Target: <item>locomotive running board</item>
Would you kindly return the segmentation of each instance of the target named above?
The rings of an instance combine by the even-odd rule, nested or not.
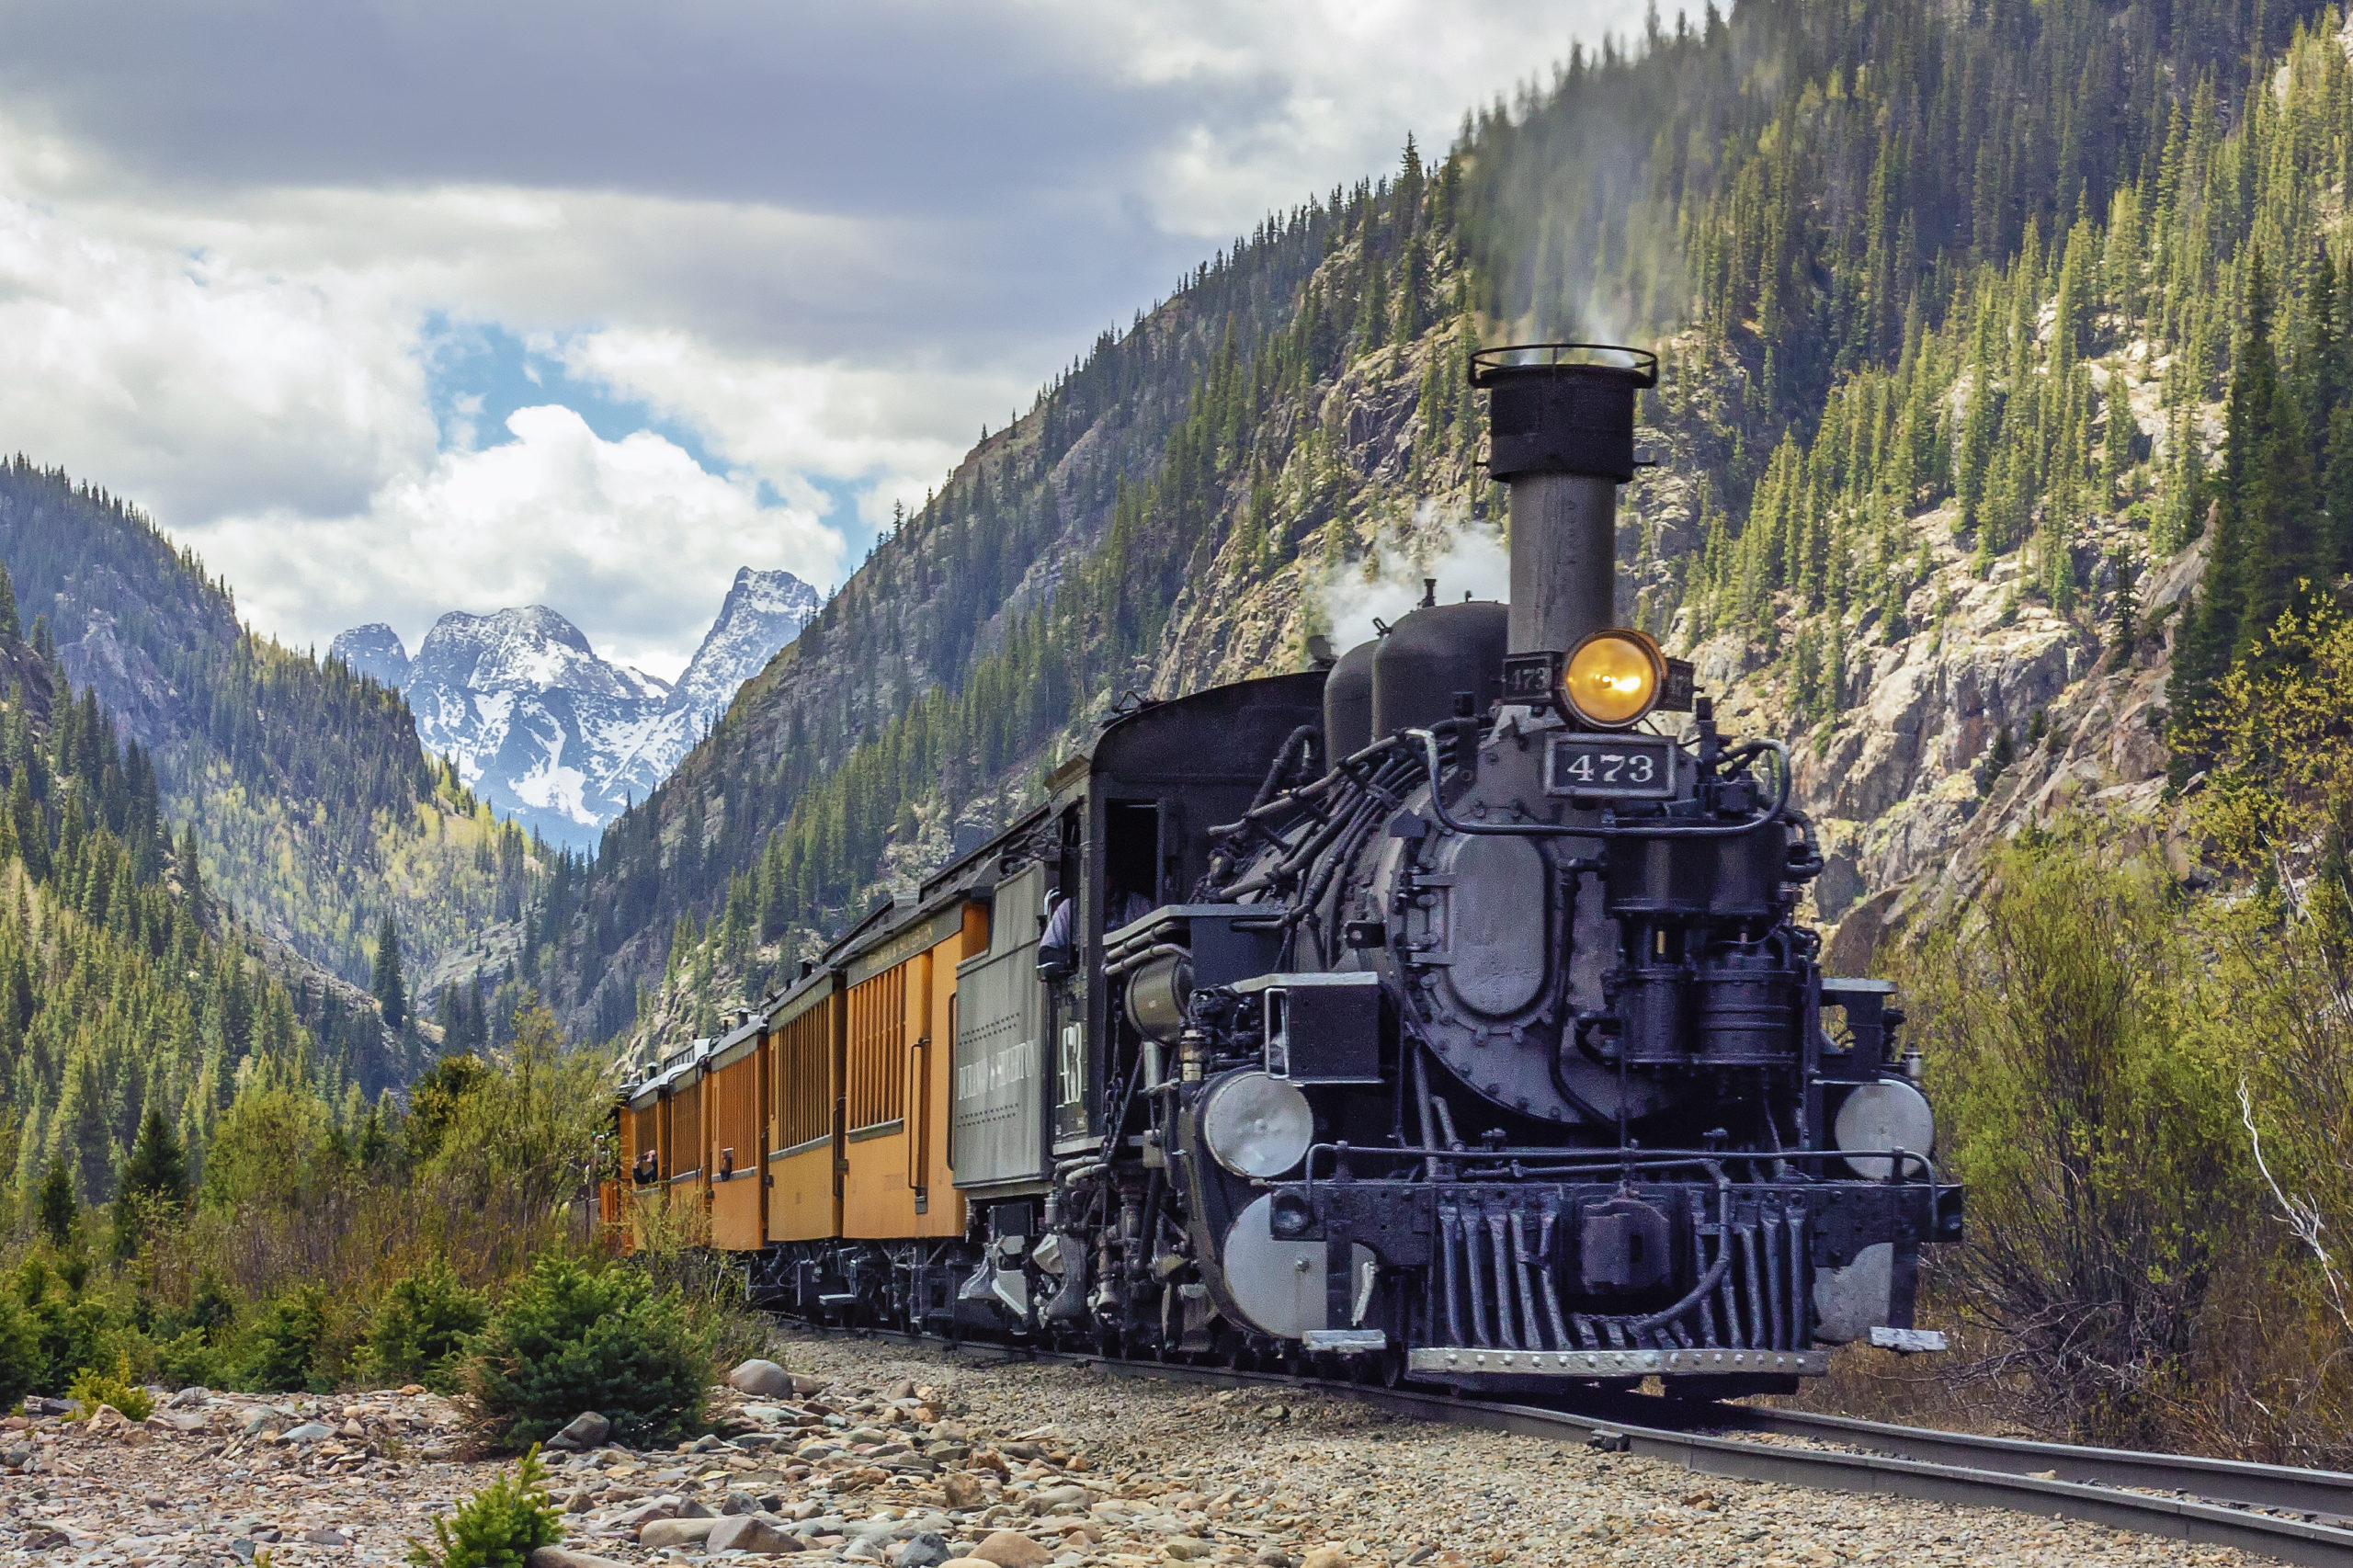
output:
[[[1442,1377],[1486,1374],[1586,1378],[1654,1375],[1748,1373],[1819,1376],[1829,1372],[1830,1353],[1740,1349],[1521,1351],[1449,1347],[1416,1347],[1408,1352],[1408,1371]]]

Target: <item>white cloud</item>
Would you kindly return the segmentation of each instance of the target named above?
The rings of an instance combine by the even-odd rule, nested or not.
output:
[[[683,333],[616,328],[576,335],[551,346],[574,377],[601,383],[706,433],[714,450],[806,505],[819,505],[808,477],[820,474],[854,482],[864,491],[863,519],[870,528],[886,520],[892,501],[918,502],[961,457],[983,424],[1000,426],[1017,403],[1026,406],[1035,387],[1009,373],[920,363],[783,363],[733,354]]]
[[[505,422],[509,439],[477,450],[444,452],[423,472],[389,483],[364,515],[325,521],[274,513],[228,518],[199,530],[199,547],[234,579],[262,585],[245,594],[244,608],[262,623],[322,619],[338,626],[389,619],[413,648],[433,617],[453,608],[479,612],[509,606],[548,603],[582,625],[602,655],[672,679],[686,663],[675,641],[675,607],[682,593],[701,606],[705,622],[739,564],[782,565],[820,582],[838,570],[842,536],[802,506],[760,506],[752,481],[710,474],[678,446],[649,431],[607,442],[571,409],[551,405],[520,409]]]
[[[365,277],[287,278],[218,251],[176,249],[126,241],[45,209],[0,194],[0,342],[7,345],[6,374],[0,377],[0,441],[138,500],[173,522],[206,517],[261,493],[292,510],[333,512],[365,504],[389,467],[433,442],[421,374],[411,355],[415,322]]]
[[[1391,167],[1407,129],[1441,152],[1462,111],[1563,53],[1570,37],[1640,25],[1630,0],[1307,0],[1279,6],[1254,0],[1016,0],[974,13],[896,4],[786,8],[705,0],[673,8],[426,1],[392,11],[256,0],[198,18],[153,0],[91,0],[67,13],[0,0],[11,48],[0,56],[0,443],[131,497],[229,576],[256,626],[305,644],[362,619],[390,619],[412,641],[438,611],[544,601],[578,622],[602,652],[666,673],[688,656],[737,564],[778,565],[835,582],[897,498],[914,500],[1086,344],[1263,213]],[[428,322],[489,324],[540,346],[577,381],[642,404],[710,461],[654,433],[604,440],[566,409],[529,408],[500,426],[476,387],[441,387],[448,427],[434,418]],[[858,516],[818,514],[846,494]]]

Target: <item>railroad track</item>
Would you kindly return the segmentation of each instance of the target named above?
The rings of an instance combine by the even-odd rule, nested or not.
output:
[[[2197,1544],[2232,1547],[2315,1568],[2353,1568],[2353,1473],[1976,1436],[1761,1407],[1711,1406],[1631,1394],[1574,1395],[1544,1406],[1181,1362],[1138,1361],[963,1340],[954,1349],[995,1358],[1096,1365],[1111,1375],[1162,1379],[1222,1387],[1272,1386],[1353,1400],[1410,1417],[1586,1444],[1681,1464],[1695,1472],[1829,1490],[1875,1493],[2071,1519]],[[803,1332],[879,1337],[949,1348],[947,1341],[881,1330],[835,1330],[794,1323]],[[1801,1447],[1723,1434],[1727,1431],[1799,1437],[1833,1447]]]

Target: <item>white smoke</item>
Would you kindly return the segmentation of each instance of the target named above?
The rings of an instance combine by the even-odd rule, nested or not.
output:
[[[1392,626],[1423,601],[1427,579],[1435,579],[1437,602],[1452,604],[1466,597],[1506,602],[1509,586],[1508,555],[1502,533],[1483,524],[1461,521],[1449,528],[1427,503],[1417,508],[1414,538],[1376,544],[1367,556],[1331,567],[1313,589],[1336,654],[1377,635],[1376,621]]]

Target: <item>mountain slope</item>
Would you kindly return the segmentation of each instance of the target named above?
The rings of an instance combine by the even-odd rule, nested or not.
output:
[[[740,569],[713,623],[676,687],[600,658],[576,627],[554,610],[537,606],[479,616],[451,611],[430,630],[412,660],[392,628],[379,624],[347,631],[335,640],[330,656],[404,694],[427,752],[449,758],[479,798],[552,843],[589,848],[601,826],[659,785],[752,676],[805,626],[818,606],[815,592],[789,572]]]
[[[2164,754],[2150,699],[2198,562],[2224,386],[2258,248],[2290,261],[2278,338],[2302,343],[2318,317],[2320,242],[2338,245],[2352,105],[2343,48],[2308,25],[2319,9],[2227,3],[1856,6],[1769,0],[1562,68],[1550,89],[1473,115],[1449,157],[1276,218],[1047,390],[1020,422],[980,446],[655,795],[612,826],[576,899],[549,911],[563,942],[540,971],[581,1028],[692,1028],[664,983],[709,971],[757,987],[800,937],[1015,808],[1031,773],[1122,688],[1161,693],[1279,665],[1360,585],[1492,537],[1495,494],[1474,467],[1479,419],[1462,372],[1472,342],[1626,335],[1659,344],[1668,373],[1642,411],[1660,467],[1630,488],[1620,536],[1624,612],[1693,652],[1736,723],[1803,738],[1803,793],[1834,849],[1824,913],[1886,915],[1902,883],[2056,798],[2049,789],[2143,800]],[[2174,619],[2112,638],[2120,581]]]
[[[332,661],[320,662],[245,632],[226,589],[131,506],[21,460],[0,469],[0,558],[15,579],[23,620],[54,642],[64,675],[97,696],[153,762],[166,817],[192,824],[213,886],[258,930],[350,982],[366,982],[378,923],[392,914],[414,967],[426,967],[496,922],[518,917],[541,860],[518,832],[500,828],[454,778],[426,759],[398,695]]]
[[[338,1105],[355,1102],[415,1070],[406,1042],[386,1033],[370,1008],[241,933],[203,881],[194,835],[174,843],[152,753],[136,738],[124,742],[116,721],[86,686],[76,697],[63,650],[51,649],[45,622],[20,637],[15,601],[0,588],[0,665],[7,692],[0,709],[0,1185],[14,1204],[55,1166],[66,1170],[84,1200],[106,1199],[142,1118],[156,1111],[191,1150],[199,1147],[251,1061],[306,1079]]]

